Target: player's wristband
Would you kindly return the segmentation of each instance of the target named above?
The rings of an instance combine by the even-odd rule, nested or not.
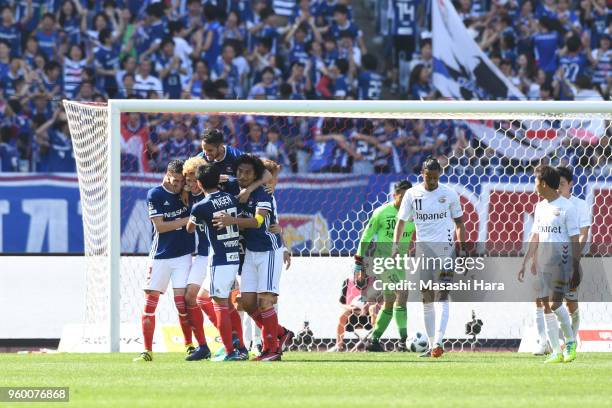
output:
[[[255,218],[257,222],[257,226],[258,228],[262,225],[264,221],[264,217],[260,214],[256,214],[254,218]]]

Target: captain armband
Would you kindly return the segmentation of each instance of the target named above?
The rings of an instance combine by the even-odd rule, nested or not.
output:
[[[257,226],[258,228],[262,225],[264,221],[264,217],[260,214],[256,214],[254,218],[255,218],[257,222]]]

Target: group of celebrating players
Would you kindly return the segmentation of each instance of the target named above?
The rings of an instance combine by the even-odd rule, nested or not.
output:
[[[590,211],[585,201],[572,195],[573,175],[569,168],[542,166],[535,171],[535,190],[540,200],[536,206],[528,249],[518,275],[520,282],[524,280],[525,270],[531,262],[531,272],[537,276],[536,321],[539,337],[535,355],[550,354],[545,364],[570,362],[575,359],[580,318],[577,299],[577,289],[580,282],[580,258],[587,243],[591,221]],[[369,260],[378,257],[395,257],[406,252],[415,232],[416,236],[415,256],[435,258],[466,256],[466,234],[459,196],[453,189],[438,182],[442,169],[438,161],[430,157],[423,163],[421,175],[423,182],[413,187],[407,180],[395,184],[393,200],[376,209],[365,228],[355,259],[356,278],[362,281],[366,278]],[[383,290],[383,307],[376,320],[366,346],[367,351],[385,351],[379,340],[394,317],[400,336],[400,350],[404,350],[407,335],[406,290]],[[423,288],[422,293],[424,324],[428,339],[428,349],[420,356],[438,358],[444,353],[443,342],[449,315],[449,292],[442,290],[437,293],[438,317],[436,326],[435,291]],[[454,270],[420,268],[418,272],[420,281],[452,282]],[[397,283],[406,277],[406,271],[392,268],[378,277],[385,283]],[[563,335],[565,348],[560,345],[559,327]],[[343,344],[337,342],[334,351],[342,351]]]
[[[279,324],[275,307],[283,265],[290,266],[290,253],[283,245],[273,190],[280,167],[272,161],[241,152],[223,143],[223,134],[215,129],[205,131],[202,140],[202,153],[185,161],[175,160],[169,163],[162,184],[148,191],[149,217],[153,225],[151,260],[145,287],[145,303],[142,322],[145,349],[134,361],[152,361],[152,348],[157,302],[171,281],[187,352],[186,360],[193,361],[212,358],[204,333],[203,312],[220,332],[224,352],[215,359],[222,361],[249,360],[249,353],[244,342],[241,318],[231,296],[240,274],[239,305],[262,331],[263,351],[254,359],[260,361],[279,361],[284,347],[291,341],[293,333]],[[579,317],[576,290],[580,281],[580,258],[588,238],[590,215],[585,201],[572,196],[573,177],[570,169],[541,166],[535,172],[535,190],[539,197],[528,250],[518,276],[523,282],[525,270],[530,262],[539,284],[536,321],[540,337],[538,355],[551,352],[545,363],[571,362],[575,359]],[[415,256],[444,257],[466,256],[466,233],[459,196],[451,187],[438,183],[443,168],[435,158],[427,158],[422,165],[422,182],[413,187],[408,181],[401,181],[396,184],[392,201],[375,210],[363,234],[355,260],[355,279],[363,281],[367,273],[367,257],[394,256],[408,251],[408,245],[416,233]],[[443,342],[449,315],[449,292],[424,289],[422,293],[424,324],[430,346],[421,356],[438,358],[444,353]],[[366,350],[381,351],[380,339],[393,317],[398,325],[402,346],[407,338],[406,290],[383,290],[384,307],[377,317]],[[454,270],[420,269],[420,279],[426,281],[451,282]],[[404,270],[391,270],[381,276],[382,281],[398,283],[406,276]],[[565,338],[565,350],[560,347],[559,326]],[[192,333],[199,346],[193,346]],[[435,302],[439,306],[437,320]]]
[[[152,361],[153,338],[155,327],[155,312],[159,298],[171,281],[177,310],[187,352],[186,360],[194,361],[212,358],[204,333],[203,312],[218,330],[222,340],[224,353],[215,358],[220,361],[237,361],[250,359],[244,342],[241,317],[235,306],[231,295],[240,274],[240,308],[249,315],[261,331],[263,343],[262,351],[254,360],[263,361],[279,361],[284,346],[290,342],[294,334],[279,324],[275,307],[283,263],[290,267],[290,253],[283,247],[273,190],[280,167],[276,163],[241,152],[223,143],[223,134],[215,129],[205,131],[202,141],[203,152],[185,161],[174,160],[169,163],[162,184],[148,191],[147,199],[150,219],[153,225],[153,241],[150,255],[151,261],[145,286],[145,304],[142,316],[142,326],[145,350],[133,361],[138,362]],[[198,343],[197,348],[193,344],[193,335]]]

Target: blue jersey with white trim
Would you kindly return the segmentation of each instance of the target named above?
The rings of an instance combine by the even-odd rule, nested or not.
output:
[[[251,251],[258,252],[265,252],[277,249],[282,246],[280,234],[274,234],[268,231],[269,226],[278,222],[276,202],[273,196],[266,192],[264,188],[260,186],[252,192],[246,204],[239,204],[239,212],[241,216],[250,217],[255,217],[257,209],[267,210],[268,214],[259,228],[246,228],[242,231],[245,239],[246,248]]]
[[[400,36],[410,36],[415,35],[416,29],[416,8],[418,0],[396,0],[392,2],[393,6],[392,34]]]
[[[196,236],[196,254],[200,256],[208,256],[210,243],[207,234],[201,229],[197,228],[195,236]],[[192,193],[189,194],[191,209],[198,202],[205,198],[205,194],[201,192],[200,194],[196,195]]]
[[[236,148],[231,146],[225,145],[225,154],[222,160],[215,161],[211,161],[216,167],[218,167],[222,174],[230,175],[235,176],[234,164],[238,157],[244,153],[242,151]],[[197,157],[202,157],[206,162],[211,163],[204,153],[205,152],[200,152]]]
[[[153,224],[153,237],[150,255],[153,259],[168,259],[180,257],[194,252],[195,246],[195,241],[193,235],[188,233],[184,226],[175,230],[163,233],[159,233]],[[189,216],[189,208],[180,200],[180,195],[170,192],[160,185],[148,191],[147,196],[149,218],[163,217],[163,221],[171,221]]]
[[[230,194],[220,191],[218,191],[208,195],[192,207],[190,220],[197,226],[197,230],[204,232],[207,236],[213,250],[212,262],[211,266],[234,265],[239,264],[239,228],[235,225],[231,225],[220,230],[213,226],[213,218],[218,214],[224,212],[235,217],[238,213],[237,208],[238,204],[237,199]]]

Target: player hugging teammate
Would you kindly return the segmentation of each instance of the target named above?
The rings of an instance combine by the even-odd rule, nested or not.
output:
[[[268,184],[273,185],[279,168],[274,162],[266,161],[266,165],[258,158],[223,144],[223,135],[219,130],[206,130],[202,142],[203,153],[186,161],[174,160],[169,165],[161,185],[148,191],[149,217],[153,225],[153,241],[151,253],[151,264],[145,288],[145,304],[142,321],[145,350],[133,361],[138,362],[151,361],[156,307],[160,296],[172,280],[176,305],[185,341],[188,362],[212,357],[204,335],[202,310],[217,328],[221,336],[225,353],[215,360],[222,361],[248,360],[248,352],[243,341],[241,317],[229,297],[242,267],[242,307],[262,330],[264,338],[263,352],[254,360],[263,361],[276,361],[281,359],[282,349],[292,338],[292,332],[279,325],[275,307],[279,290],[279,282],[283,264],[290,265],[290,256],[283,246],[277,219],[276,201]],[[241,239],[246,247],[245,256],[241,257]],[[198,343],[197,349],[192,343],[192,332]],[[196,255],[192,263],[194,250]]]

